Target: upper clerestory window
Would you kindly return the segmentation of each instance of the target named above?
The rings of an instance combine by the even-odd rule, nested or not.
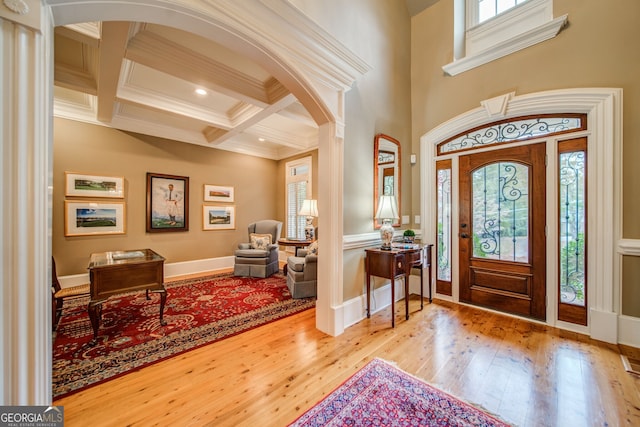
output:
[[[454,61],[444,66],[443,71],[452,76],[487,63],[499,58],[554,37],[558,34],[567,21],[567,15],[553,19],[553,0],[454,0]]]

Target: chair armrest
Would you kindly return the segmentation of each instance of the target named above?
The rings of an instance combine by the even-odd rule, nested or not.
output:
[[[251,249],[251,244],[249,243],[239,243],[238,245],[238,249]]]

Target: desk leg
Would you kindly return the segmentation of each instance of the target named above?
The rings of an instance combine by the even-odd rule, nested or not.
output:
[[[163,319],[164,307],[165,307],[167,294],[165,289],[161,289],[163,290],[155,290],[152,292],[161,294],[160,295],[160,311],[159,315],[160,323],[163,327],[164,326],[168,323]]]
[[[163,318],[163,314],[166,301],[166,290],[162,290],[160,293],[161,298],[160,307],[160,324],[164,327],[167,323]]]
[[[93,331],[93,338],[90,344],[94,345],[97,343],[97,339],[98,331],[101,319],[102,302],[90,302],[88,308],[88,312],[92,327]]]

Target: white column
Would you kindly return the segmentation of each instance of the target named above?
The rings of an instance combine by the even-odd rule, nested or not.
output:
[[[50,256],[52,163],[51,102],[52,27],[48,8],[42,6],[39,0],[26,0],[0,5],[0,78],[1,86],[0,107],[2,111],[0,126],[2,134],[0,168],[2,195],[0,199],[0,237],[2,241],[0,263],[2,282],[0,293],[2,304],[0,319],[1,334],[0,343],[1,374],[0,405],[43,405],[51,403],[51,296],[48,269]]]
[[[319,212],[318,223],[319,232],[318,283],[316,310],[316,327],[320,330],[333,336],[341,335],[344,331],[343,296],[343,161],[344,152],[343,125],[334,123],[328,123],[320,126],[319,131],[319,163],[318,208]]]

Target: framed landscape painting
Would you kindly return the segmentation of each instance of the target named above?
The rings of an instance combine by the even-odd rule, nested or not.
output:
[[[235,229],[235,206],[204,206],[203,208],[203,230],[214,230]]]
[[[188,231],[189,227],[189,177],[152,173],[147,173],[146,216],[146,232],[159,232]]]
[[[234,202],[234,187],[212,185],[204,184],[204,201],[221,202]]]
[[[112,198],[124,198],[124,177],[101,176],[80,174],[79,173],[65,172],[66,189],[65,196]]]
[[[125,202],[77,201],[65,201],[65,236],[79,236],[94,235],[117,234],[125,234]]]

